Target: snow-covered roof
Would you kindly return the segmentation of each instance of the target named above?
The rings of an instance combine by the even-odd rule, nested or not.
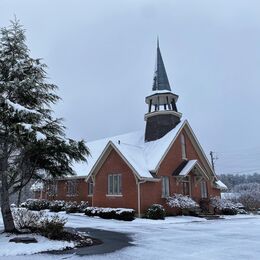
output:
[[[192,160],[188,161],[184,168],[182,170],[179,174],[179,176],[187,176],[193,168],[197,163],[197,160]]]
[[[219,180],[215,181],[215,183],[216,184],[218,188],[225,190],[228,189],[226,185],[222,182],[222,181]]]
[[[42,181],[38,180],[34,182],[31,187],[30,190],[35,192],[36,191],[42,191],[44,188],[44,183]]]
[[[151,172],[155,171],[156,167],[160,162],[165,153],[181,129],[187,121],[185,120],[180,123],[171,131],[161,138],[155,141],[145,142],[144,139],[144,132],[142,131],[133,132],[126,134],[116,136],[95,141],[87,143],[89,149],[91,154],[87,159],[88,163],[80,163],[74,164],[74,169],[78,177],[79,176],[87,176],[90,172],[94,166],[107,145],[110,141],[131,165],[135,170],[141,178],[152,178]]]

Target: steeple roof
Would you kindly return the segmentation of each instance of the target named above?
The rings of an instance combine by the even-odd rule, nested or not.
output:
[[[164,64],[161,54],[160,48],[159,45],[159,39],[157,39],[157,51],[156,62],[154,78],[152,91],[163,90],[167,90],[171,91],[171,88],[168,79]]]

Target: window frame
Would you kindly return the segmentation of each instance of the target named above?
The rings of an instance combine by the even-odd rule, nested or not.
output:
[[[50,181],[47,186],[47,190],[48,196],[57,196],[58,194],[58,182],[55,180],[51,181]]]
[[[207,199],[208,197],[208,191],[207,182],[204,180],[203,179],[200,183],[200,187],[201,197],[203,199]]]
[[[182,179],[181,184],[182,182],[182,194],[185,196],[191,196],[191,181],[190,176],[186,176],[186,177]],[[185,191],[188,190],[188,193]]]
[[[169,176],[163,176],[161,177],[162,187],[161,185],[162,189],[162,198],[166,198],[170,196],[170,180]]]
[[[108,186],[107,195],[110,196],[122,196],[122,174],[116,173],[112,174],[109,174],[108,177]]]
[[[186,145],[186,139],[184,134],[182,132],[180,137],[181,141],[181,150],[182,158],[183,160],[187,160],[187,156]]]
[[[88,181],[88,196],[93,196],[94,188],[94,184],[92,180],[90,181]]]
[[[67,191],[66,195],[69,196],[77,196],[78,194],[78,184],[77,180],[68,180],[67,183]]]

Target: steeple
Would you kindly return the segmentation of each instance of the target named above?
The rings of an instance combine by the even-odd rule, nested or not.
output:
[[[182,114],[178,112],[177,108],[176,103],[178,99],[178,95],[174,94],[171,89],[165,68],[161,54],[159,45],[159,41],[157,38],[157,44],[156,63],[154,77],[153,82],[152,93],[146,97],[145,101],[148,105],[148,112],[145,116],[146,125],[145,136],[145,141],[151,141],[156,140],[162,137],[174,128],[180,121]]]
[[[157,51],[156,60],[155,71],[154,75],[153,86],[152,90],[154,91],[159,90],[167,90],[171,91],[171,88],[168,79],[164,64],[161,54],[161,53],[159,45],[159,38],[157,38]]]

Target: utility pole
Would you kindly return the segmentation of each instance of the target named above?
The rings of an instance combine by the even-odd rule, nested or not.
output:
[[[219,158],[216,156],[214,156],[214,152],[212,151],[210,151],[211,162],[214,173],[215,173],[215,161]]]

